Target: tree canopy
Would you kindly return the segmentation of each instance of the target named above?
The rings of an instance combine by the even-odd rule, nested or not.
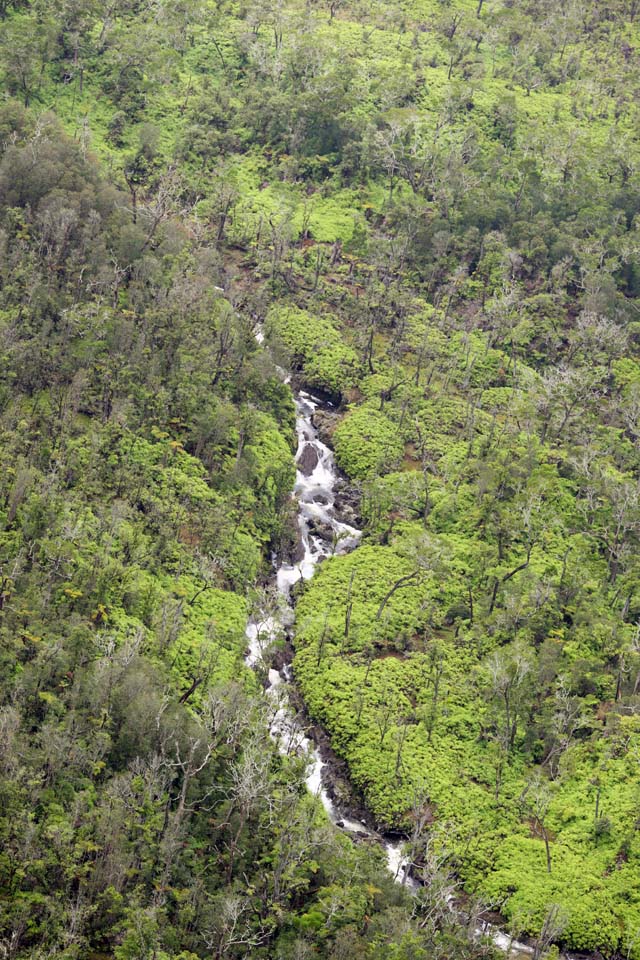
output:
[[[137,960],[474,957],[493,953],[474,933],[474,916],[496,914],[511,933],[575,950],[640,960],[640,463],[639,186],[640,3],[633,0],[67,0],[0,0],[0,950],[7,957]],[[293,670],[302,706],[331,742],[337,799],[363,806],[378,829],[403,835],[421,892],[413,899],[384,872],[382,849],[341,836],[304,788],[304,759],[280,753],[267,734],[272,706],[261,690],[265,670],[283,665],[282,641],[254,674],[244,663],[247,617],[272,580],[271,563],[297,554],[294,391],[301,386],[319,395],[315,424],[334,451],[362,542],[352,553],[331,556],[296,594]]]

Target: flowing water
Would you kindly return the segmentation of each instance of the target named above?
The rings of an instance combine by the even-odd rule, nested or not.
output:
[[[298,448],[296,453],[297,471],[294,493],[298,506],[298,521],[303,554],[297,563],[279,565],[276,570],[276,582],[282,608],[277,615],[271,614],[250,621],[247,628],[248,650],[246,661],[249,666],[256,666],[266,648],[282,633],[284,626],[293,623],[292,587],[297,581],[311,578],[318,562],[331,555],[348,553],[358,545],[362,531],[338,519],[335,506],[337,473],[332,452],[319,438],[312,421],[313,413],[320,404],[307,393],[300,392],[296,399]],[[408,863],[402,852],[402,844],[389,842],[360,821],[348,818],[338,810],[323,783],[324,763],[316,746],[304,733],[291,705],[287,689],[291,681],[291,669],[286,665],[282,671],[269,670],[266,689],[274,704],[271,732],[282,750],[306,753],[309,758],[306,782],[310,792],[319,798],[330,820],[347,832],[375,839],[385,846],[389,869],[398,881],[413,886],[415,882],[408,876]]]
[[[296,456],[297,471],[294,495],[298,505],[298,519],[303,555],[298,562],[276,566],[275,577],[279,601],[277,610],[271,610],[250,620],[247,629],[248,650],[245,663],[254,668],[261,662],[263,654],[295,621],[291,593],[293,585],[312,576],[317,563],[330,555],[347,553],[358,546],[362,532],[339,519],[336,508],[336,486],[338,475],[331,450],[320,440],[312,420],[314,412],[321,404],[309,394],[301,391],[296,397],[298,446]],[[396,881],[415,891],[421,885],[411,876],[409,860],[403,852],[403,841],[392,841],[371,829],[363,822],[346,817],[337,809],[324,784],[323,771],[326,766],[315,743],[306,735],[293,707],[289,693],[293,679],[290,664],[280,670],[268,669],[266,692],[272,703],[271,735],[284,753],[294,752],[308,756],[307,787],[321,802],[330,820],[346,832],[378,842],[385,849],[388,869]],[[535,951],[529,946],[515,941],[496,927],[483,923],[477,930],[478,934],[490,935],[497,946],[511,956],[530,955]]]

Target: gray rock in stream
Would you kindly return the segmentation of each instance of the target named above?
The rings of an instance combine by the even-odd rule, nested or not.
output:
[[[314,411],[312,418],[312,422],[322,442],[331,446],[332,436],[338,421],[338,415],[325,409],[319,408]]]
[[[317,450],[310,444],[306,444],[303,449],[302,452],[297,461],[297,467],[305,477],[309,477],[311,475],[318,464],[319,460],[319,456]]]
[[[333,530],[320,522],[310,518],[307,522],[310,535],[316,537],[322,541],[331,544],[333,541],[334,535]]]
[[[294,548],[291,552],[290,557],[291,558],[290,563],[295,564],[300,563],[304,559],[305,553],[305,547],[299,530],[298,530]]]
[[[304,557],[305,551],[298,522],[298,516],[293,499],[288,506],[288,513],[287,518],[280,541],[276,547],[276,554],[278,563],[282,563],[290,565],[294,565],[300,562]]]
[[[305,550],[300,531],[296,524],[296,527],[291,529],[289,539],[281,545],[278,556],[280,562],[291,565],[294,565],[302,561],[305,555]]]
[[[342,521],[357,527],[361,525],[361,518],[360,507],[361,495],[357,489],[341,477],[336,484],[336,494],[334,504],[336,512]]]

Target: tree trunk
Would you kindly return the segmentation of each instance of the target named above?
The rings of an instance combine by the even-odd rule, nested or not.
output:
[[[547,871],[550,875],[552,871],[551,860],[550,847],[548,834],[545,828],[543,826],[543,833],[545,845],[546,860],[547,866]]]
[[[396,591],[406,585],[417,577],[420,572],[416,570],[409,574],[399,578],[387,593],[383,599],[378,609],[375,620],[379,621],[386,605]]]
[[[350,626],[353,606],[352,599],[352,588],[355,575],[355,570],[353,570],[350,577],[347,599],[345,618],[345,641],[347,641],[349,636]]]

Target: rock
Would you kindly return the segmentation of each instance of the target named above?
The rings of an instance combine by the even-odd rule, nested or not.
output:
[[[278,562],[290,565],[294,565],[298,563],[303,559],[305,552],[300,530],[296,515],[291,514],[281,541],[276,550]]]
[[[311,475],[318,464],[319,460],[319,456],[317,451],[314,446],[309,443],[307,443],[304,447],[297,461],[297,467],[305,477],[309,477]]]
[[[282,675],[286,681],[286,669],[289,665],[293,657],[293,649],[290,641],[287,640],[286,644],[281,648],[276,650],[272,657],[272,667]]]
[[[360,501],[360,494],[356,489],[341,478],[336,487],[336,494],[334,502],[335,509],[338,515],[340,520],[356,527],[361,526]]]
[[[349,504],[337,504],[336,508],[339,512],[341,521],[353,526],[358,526],[359,514]]]
[[[321,441],[330,446],[333,433],[337,424],[338,418],[337,414],[330,412],[325,409],[319,408],[314,411],[312,418],[312,422],[316,430]]]
[[[332,543],[334,534],[332,529],[313,519],[308,520],[308,526],[309,534],[327,543]]]
[[[297,533],[295,544],[291,550],[289,556],[290,558],[288,562],[292,565],[294,565],[301,562],[305,555],[305,549],[299,529],[295,532]]]

